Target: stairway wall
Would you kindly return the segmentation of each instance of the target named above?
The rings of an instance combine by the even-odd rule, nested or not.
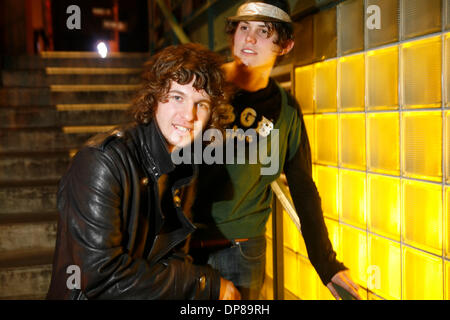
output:
[[[106,59],[97,58],[95,53],[54,52],[35,56],[6,57],[1,72],[0,101],[0,299],[44,299],[47,292],[51,275],[51,264],[55,244],[57,220],[56,200],[57,184],[70,162],[71,158],[87,139],[98,132],[109,130],[116,125],[131,120],[125,112],[139,85],[142,64],[148,58],[147,54],[134,53],[124,54],[118,53]]]

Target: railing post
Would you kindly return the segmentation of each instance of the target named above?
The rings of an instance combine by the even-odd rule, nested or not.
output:
[[[156,0],[156,2],[160,8],[163,14],[167,20],[173,31],[179,40],[181,44],[189,43],[190,41],[188,37],[185,33],[183,29],[176,19],[175,17],[165,4],[164,0]]]
[[[284,300],[284,261],[283,238],[283,208],[281,204],[276,195],[274,195],[272,205],[272,235],[273,243],[272,241],[273,255],[273,300]]]

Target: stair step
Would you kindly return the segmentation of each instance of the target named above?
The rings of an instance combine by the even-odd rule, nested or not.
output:
[[[0,252],[9,252],[15,250],[24,250],[36,248],[54,249],[56,240],[57,220],[57,214],[53,213],[47,214],[35,214],[0,215]]]
[[[0,300],[46,300],[46,293],[43,293],[39,294],[23,295],[15,296],[11,296],[0,298]]]
[[[15,214],[17,215],[26,213],[54,212],[58,210],[56,206],[58,182],[56,181],[48,181],[34,182],[24,182],[16,183],[8,182],[8,185],[0,185],[0,215],[6,214],[8,215]]]
[[[134,68],[46,68],[46,70],[7,70],[2,72],[2,81],[4,87],[46,87],[55,84],[139,84],[141,81],[140,74],[142,69]]]
[[[100,86],[93,85],[91,86],[77,87],[73,86],[69,87],[55,87],[54,92],[49,88],[4,88],[0,89],[0,106],[26,106],[31,105],[44,106],[62,104],[74,104],[105,103],[130,103],[136,92],[137,86],[129,86],[125,87],[121,85],[116,85]]]
[[[46,152],[30,153],[4,154],[0,155],[0,181],[10,181],[14,182],[26,180],[27,181],[58,180],[68,168],[71,158],[69,150],[64,152],[44,153]]]
[[[28,299],[31,297],[37,298],[46,296],[50,284],[52,268],[53,249],[34,249],[4,253],[0,253],[0,299]]]
[[[16,129],[0,129],[0,152],[4,153],[23,152],[27,151],[32,152],[50,152],[65,151],[71,149],[76,149],[83,145],[87,140],[98,132],[106,131],[110,130],[113,126],[96,126],[94,127],[75,127],[53,128],[42,128]],[[77,130],[71,130],[71,128],[75,129]]]
[[[6,107],[0,108],[0,128],[25,128],[29,127],[34,128],[81,125],[108,125],[116,123],[125,123],[131,121],[131,116],[122,109],[107,109],[103,110],[94,108],[90,110],[65,109],[58,106],[29,106],[25,107]]]
[[[125,113],[140,86],[143,63],[149,58],[149,53],[113,53],[106,59],[99,58],[96,52],[46,52],[38,56],[5,57],[2,61],[4,69],[1,73],[0,90],[0,299],[44,299],[49,288],[57,229],[57,198],[58,182],[68,167],[74,153],[91,137],[98,132],[106,131],[118,124],[130,121],[130,115]]]
[[[89,59],[93,58],[102,60],[106,60],[135,59],[146,59],[150,57],[150,54],[147,52],[109,52],[107,58],[99,58],[99,55],[97,51],[42,51],[39,56],[43,59]]]
[[[52,54],[44,54],[41,56],[36,55],[32,56],[4,56],[3,59],[4,69],[43,69],[47,67],[106,67],[141,68],[144,63],[150,56],[148,53],[144,54],[140,53],[139,54],[125,53],[113,54],[104,59],[99,57],[97,53],[85,52],[87,53],[65,53],[65,55],[58,56],[57,52],[53,52]]]

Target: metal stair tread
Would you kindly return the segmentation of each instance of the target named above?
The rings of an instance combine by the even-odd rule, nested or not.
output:
[[[0,214],[0,225],[20,224],[35,223],[44,223],[53,222],[57,221],[58,217],[58,212],[51,211],[53,212],[28,213],[3,214]]]
[[[1,300],[45,300],[46,298],[46,294],[40,294],[36,295],[30,294],[32,295],[22,295],[16,296],[2,297]]]
[[[102,58],[95,52],[55,52],[50,52],[46,55],[4,55],[3,70],[18,70],[41,69],[48,67],[117,67],[126,68],[137,67],[141,68],[151,55],[148,53],[111,53],[107,58]]]
[[[70,59],[77,58],[81,59],[100,58],[98,52],[94,51],[43,51],[38,57],[45,59],[51,58],[54,59],[56,58],[61,59]],[[105,60],[109,59],[120,58],[146,58],[150,56],[148,52],[110,52]]]
[[[66,156],[69,152],[73,150],[74,149],[69,148],[67,149],[59,150],[51,151],[53,150],[47,151],[18,151],[4,152],[0,152],[0,162],[2,159],[9,158],[29,158],[56,157],[61,157]]]
[[[144,70],[142,68],[122,67],[47,67],[40,69],[6,69],[0,70],[4,73],[9,74],[27,74],[32,75],[37,74],[41,74],[49,76],[56,75],[95,75],[104,74],[123,75],[138,74]]]
[[[81,84],[83,85],[75,84],[62,84],[60,85],[57,84],[53,85],[49,85],[41,87],[32,86],[28,87],[1,87],[0,90],[5,92],[10,91],[21,91],[25,90],[31,92],[38,92],[50,93],[73,92],[114,92],[119,91],[130,92],[136,91],[142,86],[139,84]]]
[[[8,127],[0,128],[0,131],[15,131],[19,132],[36,131],[42,131],[53,132],[64,133],[64,128],[71,127],[80,127],[78,126],[45,126],[41,127]],[[104,127],[114,126],[119,124],[114,124],[105,126]],[[94,125],[92,126],[103,127],[103,125]]]
[[[32,249],[20,250],[16,250],[9,252],[0,252],[0,269],[15,269],[20,268],[33,267],[45,265],[51,265],[54,253],[54,249],[49,249],[36,248]]]
[[[53,186],[58,184],[59,183],[59,179],[52,179],[50,180],[45,179],[41,180],[22,180],[14,181],[16,180],[8,181],[0,181],[0,189],[7,188],[28,187],[50,186]]]
[[[83,146],[81,144],[78,148],[66,147],[53,148],[49,149],[33,150],[27,151],[29,150],[12,150],[0,151],[0,159],[4,156],[13,156],[25,154],[33,155],[34,154],[55,154],[59,153],[61,154],[65,153],[67,154],[71,154],[75,151],[79,151],[77,150]]]

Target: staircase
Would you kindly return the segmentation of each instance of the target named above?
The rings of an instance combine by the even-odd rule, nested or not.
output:
[[[51,264],[55,244],[57,223],[56,196],[58,181],[67,168],[71,158],[88,138],[98,132],[109,130],[116,124],[128,122],[129,118],[125,112],[139,84],[142,64],[148,58],[148,54],[134,53],[116,53],[103,60],[94,52],[48,52],[38,56],[26,56],[5,58],[1,72],[0,93],[0,299],[44,299],[49,286],[52,268]]]

